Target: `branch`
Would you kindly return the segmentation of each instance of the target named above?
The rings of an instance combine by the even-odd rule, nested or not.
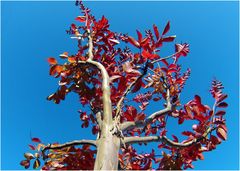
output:
[[[168,59],[172,57],[173,57],[179,53],[181,53],[179,52],[181,51],[177,52],[171,55],[158,59],[151,62],[153,64],[160,61]]]
[[[161,142],[166,144],[172,147],[182,148],[184,147],[188,147],[198,142],[204,138],[206,138],[208,134],[212,132],[212,131],[216,129],[214,128],[209,127],[203,135],[202,137],[193,139],[194,140],[189,141],[185,143],[181,143],[175,142],[171,140],[165,136],[155,136],[139,137],[125,137],[124,139],[124,143],[127,144],[141,143],[156,142]]]
[[[101,72],[102,76],[102,82],[103,100],[103,121],[107,124],[111,124],[112,122],[112,106],[110,96],[110,95],[109,76],[107,72],[105,67],[100,63],[92,60],[94,56],[93,55],[93,45],[92,38],[90,32],[90,30],[88,30],[88,42],[89,46],[88,53],[89,59],[88,57],[87,61],[79,61],[79,63],[85,64],[87,63],[93,65],[98,68]]]
[[[112,106],[110,96],[111,92],[110,94],[109,77],[109,76],[105,68],[101,63],[88,59],[87,62],[91,64],[96,66],[101,72],[102,76],[102,83],[103,99],[103,121],[108,124],[111,124],[112,122]]]
[[[51,145],[51,144],[47,146],[42,149],[43,156],[47,156],[45,155],[45,151],[52,149],[60,149],[65,148],[70,146],[81,145],[87,144],[88,145],[92,145],[96,147],[96,141],[94,140],[74,140],[76,141],[68,142],[63,144],[55,145]]]
[[[91,34],[89,29],[87,30],[88,36],[88,46],[89,44],[88,54],[89,58],[87,59],[92,60],[94,56],[93,55],[93,44]]]
[[[161,116],[164,115],[172,110],[172,106],[170,98],[170,92],[168,88],[167,90],[167,95],[166,99],[167,103],[167,107],[163,109],[152,114],[143,121],[129,122],[124,122],[120,127],[122,131],[131,129],[137,127],[143,127],[150,123],[156,118]]]

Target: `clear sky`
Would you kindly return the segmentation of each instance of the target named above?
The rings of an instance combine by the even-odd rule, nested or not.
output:
[[[79,14],[78,9],[74,6],[74,2],[2,2],[2,31],[1,44],[2,48],[1,61],[1,79],[2,85],[1,107],[1,169],[22,169],[19,163],[23,158],[23,153],[27,151],[30,143],[30,135],[41,138],[45,143],[56,142],[62,143],[72,140],[86,138],[93,138],[88,131],[81,129],[81,123],[77,112],[80,108],[77,97],[73,95],[68,96],[64,102],[57,106],[45,98],[57,89],[57,80],[48,75],[49,68],[46,59],[51,56],[57,57],[61,53],[65,51],[72,53],[76,52],[76,42],[69,38],[65,31]],[[156,23],[162,30],[169,19],[171,23],[171,34],[177,34],[176,42],[189,42],[191,52],[187,58],[181,58],[181,64],[192,69],[191,76],[181,96],[184,102],[188,101],[196,94],[200,94],[205,104],[213,105],[213,100],[209,92],[211,81],[215,77],[223,82],[226,92],[229,96],[227,101],[229,105],[226,116],[229,132],[227,141],[218,146],[216,150],[204,154],[206,160],[194,162],[195,168],[199,170],[208,169],[239,169],[239,99],[238,95],[239,79],[238,71],[239,65],[238,52],[239,42],[238,2],[85,2],[91,8],[94,15],[99,19],[103,14],[109,19],[112,30],[130,34],[136,36],[136,29],[144,30],[150,28]],[[168,46],[163,52],[162,56],[170,54],[174,51],[173,44]],[[178,129],[177,125],[173,125],[174,130]]]

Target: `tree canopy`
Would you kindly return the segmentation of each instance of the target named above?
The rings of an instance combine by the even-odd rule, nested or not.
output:
[[[169,20],[163,30],[159,31],[158,26],[154,24],[152,28],[143,32],[136,30],[136,35],[131,36],[127,34],[111,31],[108,19],[103,15],[99,20],[92,14],[89,8],[85,7],[82,1],[75,1],[82,14],[76,17],[74,22],[66,32],[78,42],[78,49],[75,54],[61,53],[58,59],[49,56],[48,61],[50,67],[49,74],[58,79],[58,86],[56,91],[47,97],[48,100],[58,104],[70,93],[76,93],[79,97],[82,107],[79,111],[82,128],[92,127],[92,135],[96,135],[96,140],[76,140],[62,144],[57,143],[49,144],[43,144],[39,138],[31,138],[34,144],[28,145],[33,152],[24,154],[25,159],[20,164],[26,168],[30,168],[30,161],[33,161],[33,169],[41,166],[43,170],[58,169],[64,170],[85,169],[90,170],[94,169],[147,170],[154,168],[160,170],[193,168],[192,162],[204,159],[203,153],[214,150],[222,141],[227,139],[227,130],[224,109],[229,105],[224,101],[228,96],[222,92],[223,86],[221,82],[213,79],[210,91],[214,101],[213,106],[203,104],[200,95],[193,95],[193,99],[183,105],[180,95],[187,80],[190,76],[191,70],[182,71],[179,60],[187,60],[187,56],[190,51],[188,43],[175,43],[174,52],[165,57],[160,55],[161,51],[166,43],[171,43],[176,39],[176,35],[168,35],[170,28]],[[183,124],[187,121],[195,121],[191,129],[180,133],[186,138],[182,142],[175,134],[168,138],[167,133],[168,117],[176,119],[179,125]],[[133,144],[145,145],[154,141],[158,146],[149,153],[140,153]],[[155,104],[159,106],[159,110],[152,113],[145,112],[150,104]],[[161,151],[161,156],[157,155],[156,151]],[[103,162],[110,159],[109,163]],[[90,108],[91,112],[85,110]]]

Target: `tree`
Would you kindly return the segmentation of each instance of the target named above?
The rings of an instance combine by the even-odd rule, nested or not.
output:
[[[155,24],[152,30],[145,30],[145,36],[137,29],[137,39],[125,34],[111,31],[107,20],[104,16],[98,20],[90,13],[90,9],[86,8],[81,1],[75,1],[83,14],[75,19],[78,24],[72,24],[67,33],[78,41],[78,50],[76,54],[70,55],[66,52],[59,56],[65,61],[62,65],[54,58],[47,58],[50,65],[50,75],[59,79],[59,85],[56,92],[46,98],[57,104],[64,100],[67,94],[71,92],[76,93],[79,97],[82,109],[79,113],[83,128],[92,127],[92,134],[96,135],[96,140],[77,140],[63,144],[42,144],[40,138],[31,138],[35,145],[28,145],[34,153],[24,153],[25,158],[20,164],[26,168],[30,168],[30,161],[33,161],[33,169],[41,166],[40,162],[44,161],[43,170],[55,169],[68,170],[78,169],[113,170],[147,170],[153,167],[160,170],[193,168],[192,161],[204,160],[203,152],[211,151],[223,140],[227,140],[227,132],[224,109],[228,105],[224,101],[228,96],[222,92],[223,87],[221,81],[213,80],[210,91],[215,101],[212,107],[203,104],[200,96],[196,95],[187,104],[181,104],[180,95],[190,74],[190,68],[183,73],[178,61],[189,54],[189,47],[188,43],[175,44],[175,53],[166,57],[160,57],[160,52],[165,44],[174,40],[177,36],[168,36],[170,21],[161,33]],[[186,137],[184,141],[180,141],[177,136],[167,137],[167,117],[177,119],[179,124],[183,124],[186,120],[195,121],[190,131],[183,131],[182,135]],[[152,142],[158,143],[158,151],[163,151],[160,157],[153,148],[151,153],[139,153],[134,144],[145,145]],[[146,112],[146,108],[153,103],[158,104],[160,110],[150,114]],[[90,113],[86,111],[87,106],[91,109]]]

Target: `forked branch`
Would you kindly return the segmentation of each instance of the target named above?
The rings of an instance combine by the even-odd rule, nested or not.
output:
[[[88,57],[87,61],[78,61],[79,64],[89,64],[93,65],[98,68],[101,72],[102,78],[102,82],[103,100],[103,121],[107,124],[111,124],[112,122],[112,106],[110,96],[110,95],[109,76],[107,72],[105,67],[99,62],[93,60],[93,44],[91,34],[89,30],[88,33],[88,42],[89,48],[88,53]]]
[[[143,127],[150,123],[156,118],[162,116],[166,114],[172,110],[172,106],[170,98],[170,93],[169,89],[167,89],[167,93],[166,98],[167,104],[166,108],[163,109],[156,112],[152,114],[143,121],[129,122],[125,122],[122,124],[121,124],[120,128],[122,131],[132,129],[136,127]]]

